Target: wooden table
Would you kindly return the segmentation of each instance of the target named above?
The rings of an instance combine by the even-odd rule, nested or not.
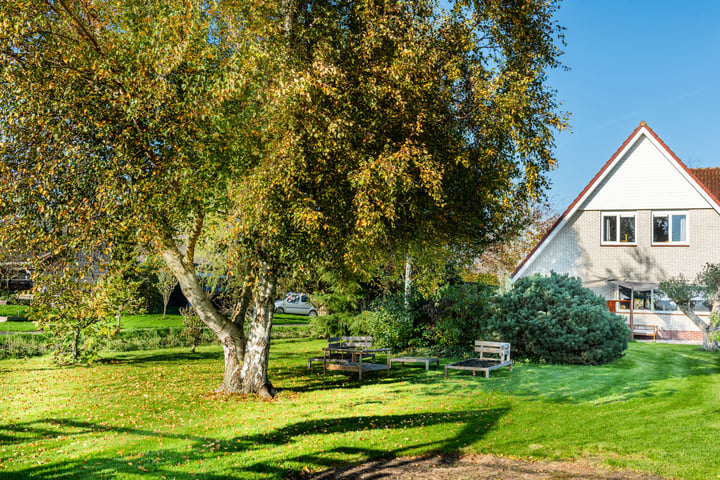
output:
[[[336,370],[357,372],[361,381],[363,372],[386,370],[390,370],[390,348],[337,348],[327,347],[322,349],[324,353],[323,366],[323,373],[326,374],[326,370]],[[386,353],[387,357],[387,364],[384,365],[371,362],[363,362],[363,357],[372,353]],[[337,359],[338,353],[341,358]]]
[[[400,357],[395,357],[390,360],[390,365],[395,362],[400,362],[402,366],[406,363],[424,363],[426,371],[429,370],[430,363],[436,363],[439,368],[440,364],[440,359],[436,357],[415,357],[404,356]]]

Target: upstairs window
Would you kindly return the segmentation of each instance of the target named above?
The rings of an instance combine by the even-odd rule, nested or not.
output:
[[[602,244],[608,245],[619,244],[636,244],[636,218],[635,213],[630,213],[624,212],[622,213],[602,213]]]
[[[671,244],[688,244],[688,216],[686,212],[653,212],[653,237],[652,241],[654,245]]]

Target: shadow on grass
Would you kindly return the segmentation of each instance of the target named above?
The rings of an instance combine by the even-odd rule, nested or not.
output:
[[[455,453],[481,439],[509,411],[506,407],[446,413],[428,413],[405,415],[354,416],[301,421],[283,426],[267,433],[259,433],[222,440],[200,435],[176,435],[148,430],[116,427],[109,425],[53,419],[0,427],[0,442],[6,445],[64,436],[68,442],[74,437],[87,433],[120,433],[151,439],[161,437],[182,442],[180,447],[154,449],[130,456],[109,452],[101,456],[88,456],[78,459],[54,460],[44,464],[11,471],[0,471],[0,479],[33,478],[113,478],[126,475],[146,475],[156,478],[190,479],[195,478],[216,479],[255,478],[282,479],[296,477],[308,469],[317,470],[335,467],[348,462],[341,457],[357,459],[387,459],[421,453],[428,454]],[[457,431],[435,441],[428,436],[409,434],[404,429],[438,427],[444,432]],[[393,442],[383,441],[383,446],[373,447],[368,439],[374,434],[403,436],[390,448],[385,448]],[[317,436],[328,438],[317,443],[330,442],[331,448],[323,448],[321,444],[308,454],[307,444],[314,441]],[[209,464],[200,472],[204,462]],[[267,449],[278,449],[269,454]]]
[[[162,350],[140,351],[114,352],[109,356],[103,357],[102,362],[111,364],[115,363],[124,364],[138,364],[160,362],[165,362],[170,363],[175,362],[198,361],[203,361],[211,359],[223,359],[223,355],[222,351],[208,351],[198,350],[193,354],[188,346],[186,351],[174,349],[172,351]]]

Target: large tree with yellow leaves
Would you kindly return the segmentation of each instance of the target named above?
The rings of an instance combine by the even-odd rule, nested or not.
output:
[[[0,203],[5,248],[97,250],[129,238],[162,255],[203,322],[216,333],[225,351],[225,371],[220,390],[273,395],[267,368],[273,305],[278,276],[287,268],[332,263],[360,265],[383,253],[445,246],[473,254],[516,233],[524,223],[523,208],[546,188],[545,173],[553,166],[553,132],[564,125],[546,81],[546,70],[557,66],[559,29],[552,21],[556,3],[537,0],[456,0],[446,12],[431,1],[386,1],[16,0],[0,4]],[[253,300],[247,319],[228,320],[207,300],[194,267],[196,245],[206,236],[210,226],[224,246],[243,255],[243,287]]]

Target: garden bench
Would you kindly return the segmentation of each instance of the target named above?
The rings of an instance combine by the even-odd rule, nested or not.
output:
[[[342,362],[346,359],[347,355],[343,355],[343,350],[358,349],[372,349],[372,336],[344,336],[342,337],[329,337],[327,348],[335,350],[328,355],[318,356],[308,358],[308,370],[310,370],[313,362]],[[363,360],[375,360],[375,353],[369,352],[363,356]]]
[[[426,371],[430,370],[429,369],[430,363],[437,363],[438,368],[440,365],[440,359],[436,357],[418,357],[403,356],[399,357],[395,357],[390,359],[390,367],[392,367],[392,364],[399,362],[403,367],[405,363],[424,363]]]
[[[16,297],[18,301],[23,301],[32,302],[34,295],[32,294],[18,294]]]
[[[655,341],[658,334],[658,326],[650,324],[637,324],[633,323],[632,330],[633,335],[653,336],[652,337]]]
[[[343,346],[338,348],[334,347],[323,348],[324,355],[323,360],[323,375],[328,370],[336,370],[357,372],[359,376],[359,380],[362,380],[363,372],[382,370],[390,370],[390,348],[367,348],[363,346],[353,347],[348,348]],[[387,358],[387,364],[384,365],[371,362],[364,362],[365,358],[375,360],[375,353],[385,353]]]
[[[474,376],[478,370],[484,372],[486,378],[489,378],[490,371],[496,369],[507,366],[512,371],[512,362],[510,359],[510,343],[485,341],[477,340],[474,348],[476,353],[479,353],[478,358],[464,360],[450,364],[445,367],[445,377],[448,377],[448,369],[467,370],[472,371]]]

